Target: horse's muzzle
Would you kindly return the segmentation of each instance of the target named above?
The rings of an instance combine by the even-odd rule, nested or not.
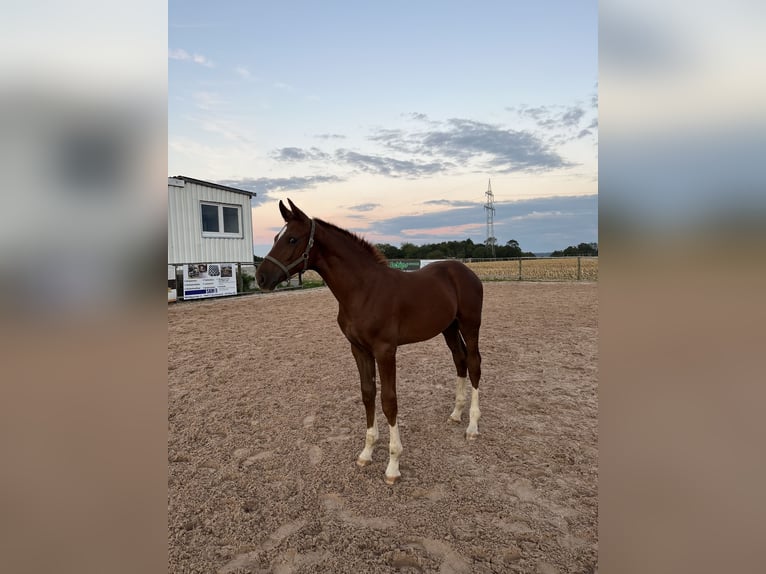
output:
[[[260,289],[264,291],[273,291],[276,286],[278,282],[273,275],[262,272],[261,268],[259,267],[256,272],[256,281]]]

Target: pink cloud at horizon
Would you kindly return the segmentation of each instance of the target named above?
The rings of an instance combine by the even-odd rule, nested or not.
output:
[[[484,229],[484,224],[476,223],[470,223],[453,226],[447,226],[428,228],[416,228],[404,229],[400,232],[406,236],[463,236]]]

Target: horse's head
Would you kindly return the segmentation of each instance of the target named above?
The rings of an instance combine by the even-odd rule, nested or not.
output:
[[[256,282],[262,290],[272,291],[280,282],[288,280],[295,272],[304,271],[308,268],[310,253],[314,238],[315,222],[287,199],[291,209],[287,209],[280,199],[279,206],[285,225],[275,237],[274,245],[256,271]]]

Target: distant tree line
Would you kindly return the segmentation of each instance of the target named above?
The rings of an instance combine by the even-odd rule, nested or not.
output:
[[[563,250],[551,252],[551,257],[581,256],[598,256],[598,243],[581,243],[576,246],[569,246]]]
[[[432,244],[417,245],[408,242],[402,243],[399,248],[386,243],[374,245],[389,259],[448,259],[452,258],[461,259],[483,259],[492,257],[490,248],[483,243],[474,243],[470,238],[462,241],[450,241]],[[512,239],[501,245],[495,244],[495,258],[537,257],[534,253],[522,251],[517,241]],[[570,246],[562,250],[552,252],[551,257],[580,256],[598,256],[598,243],[581,243],[577,246]],[[263,261],[262,257],[255,255],[253,261],[257,264]]]
[[[459,259],[480,258],[492,258],[491,249],[483,243],[475,244],[470,238],[463,241],[450,241],[432,244],[427,244],[418,246],[408,242],[402,243],[401,247],[396,247],[389,244],[376,244],[377,248],[389,259],[444,259],[455,258]],[[523,252],[516,240],[510,240],[504,245],[495,245],[495,258],[536,257],[532,252]]]

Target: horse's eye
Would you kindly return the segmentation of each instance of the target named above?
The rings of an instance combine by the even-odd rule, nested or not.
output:
[[[289,239],[289,243],[291,244],[295,244],[297,241],[298,240],[294,237],[290,237]]]

